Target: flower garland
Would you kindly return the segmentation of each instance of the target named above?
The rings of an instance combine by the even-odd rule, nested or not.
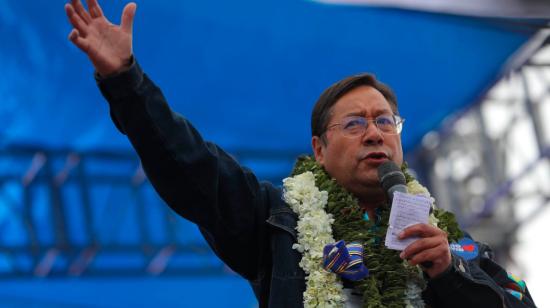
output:
[[[363,307],[424,307],[421,294],[426,285],[419,267],[411,266],[399,258],[399,252],[385,248],[383,240],[387,229],[390,210],[389,206],[381,206],[376,210],[377,217],[368,221],[363,220],[363,212],[358,203],[357,199],[335,182],[312,157],[304,156],[299,158],[291,176],[283,181],[284,189],[284,199],[299,216],[297,228],[298,234],[298,243],[292,246],[303,254],[300,265],[306,274],[306,290],[304,294],[304,307],[344,307],[345,300],[340,279],[334,274],[322,269],[322,252],[325,245],[334,242],[334,238],[342,239],[346,242],[362,242],[364,249],[364,262],[369,269],[371,275],[354,283],[354,288],[363,294]],[[453,214],[436,208],[432,204],[433,210],[430,216],[430,223],[447,232],[449,241],[455,241],[463,236]],[[403,167],[409,192],[413,194],[422,194],[431,198],[428,190],[418,183],[407,171],[405,163]]]
[[[304,295],[304,307],[341,306],[345,301],[342,292],[342,285],[336,275],[323,269],[322,264],[324,246],[335,241],[332,235],[332,224],[334,220],[331,214],[327,214],[324,209],[327,203],[328,195],[326,191],[320,191],[315,185],[315,179],[312,172],[306,172],[294,177],[288,178],[283,181],[285,189],[284,199],[299,217],[296,229],[298,233],[298,243],[293,245],[293,248],[304,254],[299,264],[307,275],[306,282],[307,291]]]

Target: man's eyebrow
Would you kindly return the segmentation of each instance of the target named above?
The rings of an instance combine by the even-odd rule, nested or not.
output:
[[[366,112],[364,111],[354,111],[344,114],[344,117],[351,116],[363,116],[363,118],[366,114]]]
[[[366,112],[363,110],[361,111],[352,111],[345,114],[344,113],[344,117],[353,116],[360,116],[364,117],[366,116]],[[376,116],[384,114],[392,114],[394,113],[390,110],[382,109],[378,109],[373,112]]]

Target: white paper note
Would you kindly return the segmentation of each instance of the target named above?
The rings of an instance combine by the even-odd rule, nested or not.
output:
[[[412,195],[399,192],[395,192],[390,213],[389,224],[386,235],[385,244],[389,249],[402,250],[415,241],[419,239],[419,237],[411,237],[401,240],[398,239],[399,233],[409,226],[420,223],[428,223],[431,200],[427,197],[419,195]]]

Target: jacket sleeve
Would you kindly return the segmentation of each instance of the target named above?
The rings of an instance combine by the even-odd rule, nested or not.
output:
[[[111,116],[117,128],[127,136],[140,158],[145,172],[155,189],[167,204],[180,215],[197,224],[205,237],[218,256],[235,271],[248,279],[254,279],[257,274],[258,253],[259,249],[262,223],[267,217],[267,209],[262,199],[262,188],[253,173],[242,167],[229,155],[216,145],[205,141],[191,124],[184,118],[171,110],[159,88],[145,75],[135,60],[130,69],[118,75],[104,79],[96,77],[100,90],[109,103]]]
[[[433,294],[434,303],[431,303],[436,307],[532,307],[536,307],[523,281],[517,280],[497,263],[492,260],[493,256],[491,249],[487,245],[475,242],[479,247],[479,252],[476,258],[470,260],[466,260],[452,252],[452,264],[448,271],[443,274],[428,281],[428,288]]]

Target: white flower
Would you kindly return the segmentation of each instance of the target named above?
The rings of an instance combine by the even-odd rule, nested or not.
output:
[[[304,307],[344,307],[345,298],[339,278],[333,273],[327,271],[322,268],[323,249],[327,244],[335,242],[332,236],[332,225],[334,218],[324,210],[328,199],[328,193],[317,188],[315,184],[315,178],[312,172],[306,172],[283,180],[284,191],[283,196],[285,201],[299,217],[296,229],[298,233],[298,242],[291,247],[302,253],[302,258],[299,264],[306,274],[306,290],[304,294]]]
[[[407,308],[411,308],[424,307],[424,304],[421,293],[422,293],[422,290],[416,283],[409,281],[407,283],[407,289],[405,292],[405,305]]]
[[[427,188],[422,185],[416,180],[413,180],[409,182],[408,181],[407,186],[408,192],[415,195],[422,195],[426,197],[430,198],[432,205],[432,209],[435,209],[435,199],[432,197]],[[437,219],[432,210],[432,212],[429,216],[429,224],[437,227],[438,225],[439,220]]]
[[[429,224],[436,227],[438,226],[439,220],[433,213],[433,211],[429,216]]]
[[[427,197],[431,197],[429,191],[416,180],[413,180],[409,182],[408,181],[407,186],[408,192],[415,195],[423,195]]]

